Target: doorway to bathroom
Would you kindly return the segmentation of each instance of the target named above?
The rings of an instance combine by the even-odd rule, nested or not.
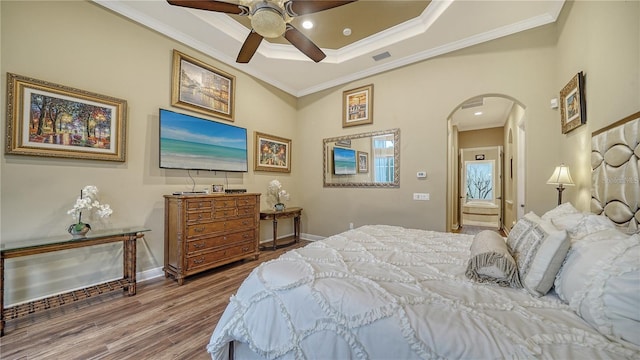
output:
[[[460,149],[460,181],[461,187],[460,196],[461,226],[476,226],[492,228],[500,228],[502,216],[502,173],[503,155],[502,146],[492,146],[490,147],[468,148]]]

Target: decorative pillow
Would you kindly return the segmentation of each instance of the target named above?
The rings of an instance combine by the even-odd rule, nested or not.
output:
[[[485,230],[475,235],[470,250],[471,254],[465,275],[474,281],[495,283],[501,286],[522,287],[519,276],[516,264],[508,249],[504,239],[496,231]]]
[[[581,239],[588,235],[604,230],[616,229],[616,225],[608,218],[606,216],[593,214],[588,214],[582,218],[577,225],[571,228],[567,229],[570,236],[575,239]]]
[[[607,336],[628,341],[640,346],[640,285],[640,235],[629,236],[617,230],[607,230],[589,236],[574,244],[555,281],[557,294],[580,316],[600,332]]]
[[[551,221],[557,229],[563,230],[567,230],[577,227],[584,218],[588,214],[580,212],[581,213],[577,213],[565,214],[548,219],[548,221]]]
[[[516,261],[521,282],[524,288],[534,296],[543,296],[550,290],[554,283],[555,277],[563,262],[570,245],[566,230],[557,230],[551,222],[543,220],[531,211],[518,221],[507,238],[507,244],[510,251]]]
[[[555,218],[565,215],[572,214],[577,214],[581,212],[575,208],[571,203],[567,202],[560,205],[553,209],[548,211],[540,217],[544,220],[549,221]]]
[[[556,227],[561,230],[566,230],[572,241],[579,240],[586,236],[599,231],[611,229],[616,229],[616,225],[608,218],[602,215],[598,215],[590,213],[575,213],[573,214],[562,215],[551,220]]]

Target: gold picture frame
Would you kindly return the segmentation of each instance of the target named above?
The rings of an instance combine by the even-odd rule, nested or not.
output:
[[[127,100],[98,94],[7,72],[7,113],[5,154],[115,161],[124,162],[126,158],[126,138]]]
[[[584,95],[584,76],[583,72],[578,72],[560,92],[561,108],[561,123],[562,133],[565,134],[586,123],[586,99]]]
[[[291,172],[291,148],[292,140],[259,132],[255,132],[254,139],[254,171],[288,172]]]
[[[342,124],[343,128],[373,123],[373,93],[374,87],[372,83],[361,87],[349,90],[343,92],[343,115]]]
[[[234,118],[235,98],[235,76],[227,73],[174,49],[173,54],[173,67],[171,100],[172,106],[174,106],[227,120],[233,122]]]

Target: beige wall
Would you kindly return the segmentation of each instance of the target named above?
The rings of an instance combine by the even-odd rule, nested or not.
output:
[[[586,91],[587,123],[568,134],[561,137],[559,152],[556,158],[557,163],[564,162],[569,166],[576,186],[567,188],[563,193],[563,201],[570,201],[583,210],[589,210],[591,180],[590,175],[590,140],[592,132],[634,113],[640,109],[640,1],[578,1],[566,3],[558,22],[558,38],[555,74],[555,89],[561,89],[579,70],[585,73]],[[559,131],[559,121],[554,130]]]
[[[460,149],[477,147],[498,146],[502,146],[504,141],[504,127],[500,127],[496,128],[480,129],[478,130],[462,131],[458,133],[458,143]]]
[[[527,107],[527,121],[532,137],[548,139],[549,143],[530,142],[531,166],[552,169],[554,162],[548,156],[558,151],[560,135],[547,130],[556,123],[556,113],[547,106],[549,97],[556,91],[553,73],[555,48],[555,24],[504,38],[369,78],[302,98],[299,102],[299,142],[312,145],[297,151],[307,160],[297,178],[308,186],[302,195],[307,215],[306,224],[309,234],[328,235],[347,229],[350,221],[357,225],[376,223],[397,224],[409,227],[438,230],[444,230],[446,218],[447,160],[447,118],[462,102],[479,94],[502,94],[516,99]],[[323,188],[320,175],[322,138],[391,128],[401,128],[400,189],[349,189]],[[340,107],[342,91],[368,84],[374,83],[376,96],[373,124],[345,129],[341,127]],[[554,202],[554,193],[545,187],[543,179],[534,179],[528,186],[527,191],[541,194],[530,205],[532,209],[547,210]],[[430,193],[431,201],[413,201],[411,195],[416,192]],[[416,179],[416,171],[427,171],[428,179]],[[532,71],[532,69],[551,69],[548,71]]]
[[[157,120],[158,107],[170,108],[171,51],[175,48],[237,76],[236,125],[248,129],[251,149],[253,130],[292,139],[292,174],[260,173],[227,174],[229,187],[246,188],[250,191],[264,192],[269,181],[277,177],[293,196],[289,204],[303,206],[302,232],[309,238],[327,236],[347,229],[350,221],[357,225],[380,223],[435,230],[445,230],[447,175],[447,116],[465,100],[480,94],[502,94],[518,100],[525,108],[527,165],[526,209],[542,213],[555,205],[556,191],[544,182],[560,160],[569,163],[579,186],[564,193],[570,199],[583,199],[589,188],[588,143],[590,132],[640,109],[638,2],[591,2],[567,3],[558,23],[534,29],[297,99],[245,74],[89,2],[34,2],[0,1],[1,40],[0,79],[4,85],[7,71],[128,100],[128,158],[125,164],[3,155],[0,164],[0,235],[3,242],[64,233],[71,219],[66,213],[82,185],[98,185],[103,201],[114,207],[114,214],[104,226],[145,225],[152,230],[139,245],[138,258],[139,272],[161,268],[163,253],[163,194],[190,189],[190,180],[183,171],[159,170],[157,162],[158,135]],[[322,188],[322,138],[394,128],[401,128],[401,184],[399,189]],[[54,255],[7,262],[7,304],[117,276],[121,265],[119,247],[108,246],[75,252],[74,256]],[[565,136],[560,133],[558,111],[550,109],[549,101],[580,69],[587,73],[588,124]],[[341,122],[342,91],[371,83],[375,85],[374,124],[343,129]],[[226,183],[225,174],[201,172],[195,176],[197,184]],[[413,192],[431,193],[431,201],[412,201]],[[262,223],[262,239],[269,237],[270,225]],[[5,93],[1,91],[0,113],[5,113]],[[428,179],[416,179],[416,171],[427,171]],[[1,146],[5,145],[4,126]]]

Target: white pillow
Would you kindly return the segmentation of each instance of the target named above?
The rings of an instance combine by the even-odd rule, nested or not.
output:
[[[628,341],[640,346],[640,235],[629,236],[619,231],[610,229],[590,235],[574,244],[555,281],[556,291],[560,298],[568,302],[570,307],[586,321],[603,334],[607,336]]]
[[[543,296],[550,290],[554,283],[555,277],[563,262],[570,245],[566,230],[557,230],[551,222],[543,220],[531,211],[518,221],[507,238],[507,244],[517,264],[520,278],[523,286],[534,296]]]
[[[608,218],[606,216],[589,213],[574,213],[570,214],[565,214],[551,219],[552,223],[559,229],[565,229],[573,242],[574,241],[581,239],[586,236],[599,231],[611,229],[616,229],[616,225]]]
[[[560,216],[571,214],[577,214],[581,212],[575,208],[571,203],[567,202],[560,205],[553,209],[548,211],[540,217],[544,220],[549,221]]]
[[[519,277],[517,266],[514,259],[509,252],[504,238],[500,236],[497,232],[489,230],[485,230],[476,234],[470,248],[470,257],[465,275],[474,281],[495,283],[501,286],[522,287]]]

